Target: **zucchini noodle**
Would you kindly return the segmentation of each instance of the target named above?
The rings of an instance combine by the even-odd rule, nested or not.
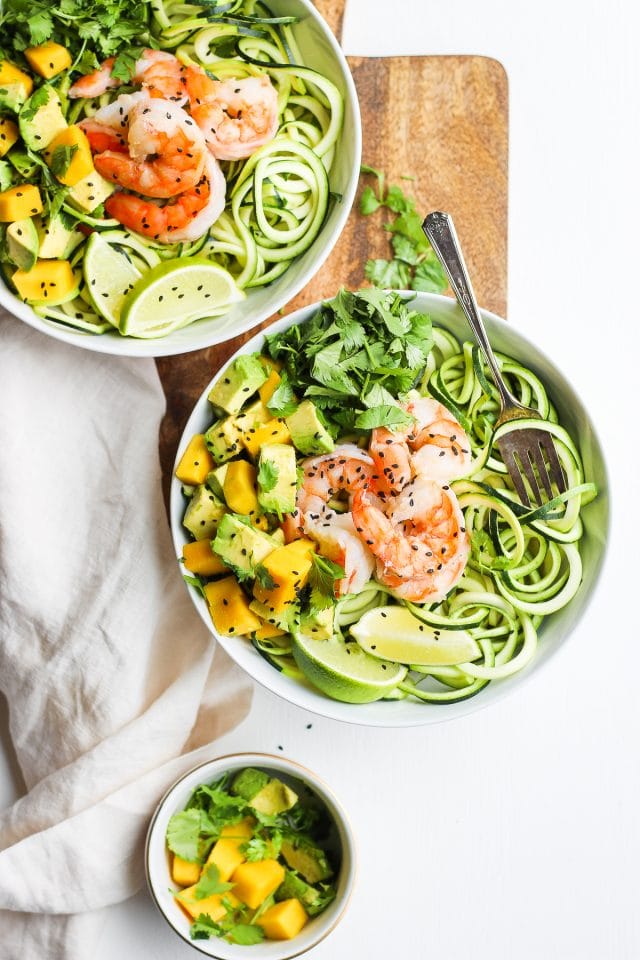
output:
[[[293,261],[311,246],[323,226],[332,201],[329,177],[342,128],[344,107],[341,94],[331,81],[304,64],[296,38],[296,17],[274,16],[266,4],[253,0],[234,0],[211,7],[168,0],[151,0],[149,28],[153,47],[173,53],[183,64],[203,67],[215,80],[269,76],[278,94],[279,128],[274,138],[244,161],[220,161],[227,186],[226,209],[219,219],[200,239],[190,243],[162,244],[122,229],[116,220],[85,214],[64,202],[64,216],[100,233],[133,260],[143,275],[153,265],[139,248],[143,247],[155,254],[156,262],[198,255],[227,270],[241,290],[264,286],[279,278]],[[71,292],[68,302],[35,307],[39,315],[89,333],[102,333],[113,327],[96,312],[81,285],[80,292]],[[137,89],[133,84],[124,84],[93,99],[62,100],[67,123],[78,123],[123,94]],[[74,256],[74,266],[81,270],[85,238]]]

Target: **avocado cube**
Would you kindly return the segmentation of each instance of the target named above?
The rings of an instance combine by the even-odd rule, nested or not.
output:
[[[224,498],[223,487],[228,463],[224,463],[208,473],[206,479],[206,484],[213,492],[217,496],[222,499]]]
[[[293,413],[285,418],[293,443],[298,450],[306,456],[332,452],[335,445],[333,439],[321,421],[316,406],[309,400],[304,400]]]
[[[27,148],[36,151],[40,151],[46,148],[55,137],[67,128],[67,123],[62,111],[60,99],[56,91],[49,85],[45,84],[37,89],[25,102],[21,108],[18,116],[18,120],[21,136]]]
[[[274,777],[250,800],[251,807],[260,813],[268,815],[276,815],[292,808],[298,802],[298,796],[290,787]]]
[[[259,454],[258,485],[258,502],[264,511],[276,513],[280,515],[294,511],[296,502],[297,476],[295,450],[290,444],[274,443],[268,443],[261,446]]]
[[[304,880],[293,871],[286,869],[284,881],[275,893],[276,902],[295,898],[301,902],[309,916],[313,917],[323,910],[335,896],[335,891],[327,884],[322,891],[311,885]]]
[[[101,176],[98,172],[94,170],[70,188],[68,194],[69,202],[80,211],[90,214],[108,198],[115,191],[115,186]]]
[[[39,245],[38,233],[32,218],[27,218],[8,224],[6,231],[7,258],[20,269],[28,271],[33,268],[38,259]]]
[[[252,575],[256,565],[261,563],[277,546],[271,537],[252,526],[242,518],[227,512],[222,518],[212,545],[214,552],[229,566],[237,570],[240,574]]]
[[[252,354],[238,357],[234,361],[214,384],[208,396],[209,401],[215,406],[221,408],[232,415],[239,412],[243,405],[258,389],[267,379],[267,374],[257,354]]]
[[[38,234],[40,247],[38,256],[42,259],[67,259],[83,239],[83,235],[74,228],[74,221],[61,211],[38,225]]]
[[[238,424],[236,416],[229,416],[221,420],[216,421],[205,433],[205,440],[208,448],[217,464],[222,464],[231,459],[242,451],[242,444],[243,428]]]
[[[241,771],[233,780],[231,787],[231,791],[234,795],[239,796],[249,802],[268,784],[270,779],[269,775],[262,771],[249,767]]]
[[[7,155],[7,159],[18,173],[24,178],[28,180],[35,175],[38,165],[25,151],[15,148],[10,151]]]
[[[303,633],[308,634],[319,640],[324,640],[329,639],[333,636],[334,630],[334,619],[335,607],[332,603],[332,605],[324,609],[312,612],[303,613],[300,622],[300,628]]]
[[[281,853],[288,866],[299,873],[308,883],[313,884],[328,879],[334,874],[324,851],[310,840],[303,837],[299,837],[294,840],[285,839],[282,844]]]
[[[219,524],[226,512],[226,506],[212,492],[206,485],[200,484],[195,489],[184,515],[183,524],[192,534],[196,540],[210,539],[215,536]]]

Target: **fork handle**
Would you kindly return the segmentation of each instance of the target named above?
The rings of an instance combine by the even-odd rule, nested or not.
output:
[[[423,222],[423,229],[443,267],[458,301],[470,325],[491,372],[502,401],[503,406],[516,402],[503,380],[483,323],[451,215],[437,211],[429,214]]]

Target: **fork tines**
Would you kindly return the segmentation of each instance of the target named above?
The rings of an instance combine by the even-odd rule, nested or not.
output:
[[[549,500],[555,496],[551,484],[555,484],[558,494],[566,491],[566,482],[563,470],[550,432],[543,429],[528,428],[507,433],[497,443],[504,463],[514,484],[517,493],[524,506],[531,506],[531,498],[525,482],[525,478],[538,506],[543,504],[543,490]]]

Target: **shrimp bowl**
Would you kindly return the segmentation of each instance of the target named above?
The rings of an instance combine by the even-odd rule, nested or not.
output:
[[[522,504],[492,438],[500,400],[459,307],[447,297],[367,288],[303,308],[247,342],[215,376],[195,406],[180,442],[171,489],[170,520],[179,566],[199,615],[230,656],[258,682],[294,704],[331,718],[368,725],[411,726],[457,718],[496,701],[542,669],[560,649],[583,615],[597,582],[604,557],[608,527],[607,475],[601,447],[583,403],[559,369],[516,329],[484,310],[483,316],[502,371],[519,400],[536,408],[552,432],[567,486],[541,505],[534,489]]]
[[[90,350],[128,356],[166,356],[208,347],[242,334],[278,311],[315,275],[339,237],[355,197],[361,157],[360,115],[354,83],[340,47],[310,0],[276,0],[268,7],[258,0],[234,0],[213,11],[207,6],[177,4],[170,0],[143,0],[127,13],[121,36],[103,36],[96,23],[68,23],[46,43],[23,49],[19,37],[10,59],[0,61],[3,134],[0,150],[0,306],[47,335]],[[10,0],[0,22],[13,21]]]

